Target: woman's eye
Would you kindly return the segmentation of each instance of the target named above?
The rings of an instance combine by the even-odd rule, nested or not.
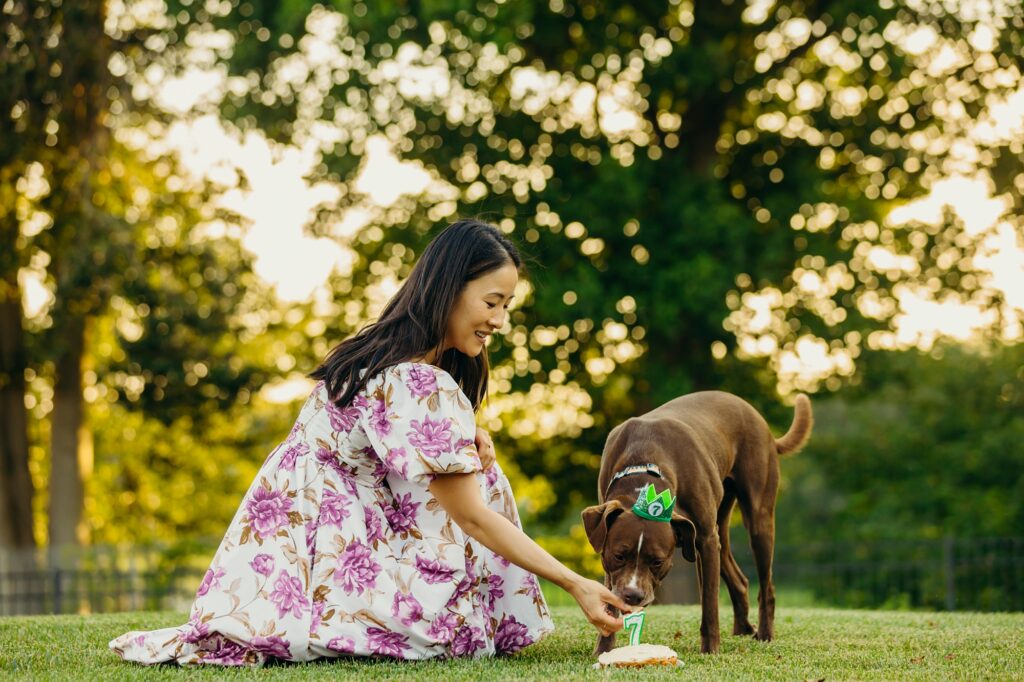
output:
[[[485,303],[487,304],[488,309],[492,309],[496,307],[496,304],[489,302]]]

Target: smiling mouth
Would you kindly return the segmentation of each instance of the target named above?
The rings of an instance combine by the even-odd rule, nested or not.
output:
[[[483,342],[486,342],[487,338],[491,335],[489,333],[481,332],[477,331],[476,333],[475,331],[475,336]]]

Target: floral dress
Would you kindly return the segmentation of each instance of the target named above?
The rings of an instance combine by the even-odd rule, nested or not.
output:
[[[518,513],[509,483],[497,464],[483,472],[474,444],[475,422],[471,405],[451,376],[430,364],[401,363],[375,375],[347,408],[337,409],[321,382],[306,402],[290,435],[269,455],[238,510],[199,587],[188,624],[156,631],[127,633],[110,641],[110,648],[126,660],[148,664],[169,661],[226,665],[261,664],[271,657],[295,662],[344,655],[415,659],[439,657],[477,657],[514,653],[554,629],[536,577],[502,558],[464,534],[430,494],[427,486],[435,473],[475,473],[485,504],[519,526]]]

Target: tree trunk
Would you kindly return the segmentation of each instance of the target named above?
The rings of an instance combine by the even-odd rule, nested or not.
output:
[[[34,490],[28,467],[29,452],[25,400],[25,375],[26,359],[23,344],[23,331],[20,292],[15,281],[0,281],[0,546],[19,548],[35,548],[33,532],[34,525],[32,503]]]
[[[65,349],[57,361],[54,391],[54,405],[52,415],[51,461],[49,509],[49,542],[51,547],[79,544],[82,538],[80,526],[82,522],[83,490],[80,454],[81,445],[80,432],[83,422],[82,371],[85,329],[84,318],[75,317],[68,321]]]

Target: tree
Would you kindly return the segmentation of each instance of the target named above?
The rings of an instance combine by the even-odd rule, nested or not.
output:
[[[382,135],[404,159],[421,163],[437,182],[423,196],[401,200],[386,210],[353,242],[374,280],[408,267],[434,224],[455,214],[489,215],[541,256],[525,306],[513,315],[512,331],[495,350],[498,385],[525,395],[537,384],[572,386],[589,394],[593,425],[563,448],[517,443],[517,459],[528,475],[546,475],[569,494],[559,512],[589,500],[600,443],[611,424],[686,391],[709,387],[732,389],[767,407],[773,401],[780,356],[810,339],[823,338],[835,372],[849,374],[872,332],[888,330],[898,306],[873,310],[871,302],[892,301],[895,281],[939,286],[939,292],[960,291],[1007,315],[1014,313],[981,279],[961,276],[976,245],[957,226],[892,228],[884,220],[891,207],[919,195],[943,173],[942,159],[969,121],[989,117],[989,107],[1019,86],[1024,13],[1019,5],[1001,4],[985,16],[951,12],[939,3],[882,1],[874,7],[842,2],[723,3],[465,2],[338,2],[332,5],[243,3],[216,11],[168,2],[174,41],[182,45],[190,32],[228,31],[234,39],[221,113],[242,126],[260,126],[278,141],[321,145],[320,176],[336,179],[347,190],[341,210],[362,201],[353,182],[370,136]],[[1020,141],[996,137],[983,144],[976,165],[991,168],[1000,187],[1020,206]],[[778,291],[770,332],[750,328],[749,297]],[[918,269],[888,269],[864,255],[875,244],[924,261]],[[326,211],[314,228],[329,233],[338,216]],[[827,284],[812,295],[802,288],[808,274]],[[340,293],[357,299],[364,289],[355,283]]]
[[[248,394],[265,376],[252,356],[237,352],[235,345],[248,306],[262,303],[247,256],[225,226],[236,217],[213,206],[211,186],[196,185],[181,174],[173,157],[154,156],[120,138],[145,123],[159,127],[159,118],[142,106],[133,109],[128,86],[109,71],[114,58],[144,50],[145,31],[108,31],[105,1],[73,3],[8,3],[3,10],[12,17],[5,47],[21,66],[2,74],[10,80],[13,103],[9,108],[12,128],[0,167],[1,191],[10,196],[14,210],[1,215],[6,246],[3,258],[3,424],[16,426],[4,440],[4,520],[11,519],[0,540],[22,547],[32,543],[31,494],[24,423],[26,369],[53,380],[53,401],[36,409],[50,418],[49,543],[59,545],[83,540],[81,436],[88,437],[82,390],[159,414],[168,423],[184,412],[217,410]],[[25,325],[17,283],[19,271],[32,271],[51,287],[54,299],[45,314]],[[115,335],[94,344],[95,326],[113,316]],[[88,368],[90,386],[82,384]]]
[[[942,345],[931,354],[915,352],[866,354],[861,384],[816,405],[816,434],[807,451],[784,465],[792,480],[779,498],[780,537],[788,544],[826,543],[835,539],[933,540],[944,537],[1012,537],[1024,522],[1022,457],[1017,444],[1024,433],[1024,374],[1020,371],[1024,346],[1017,344],[984,349]]]

